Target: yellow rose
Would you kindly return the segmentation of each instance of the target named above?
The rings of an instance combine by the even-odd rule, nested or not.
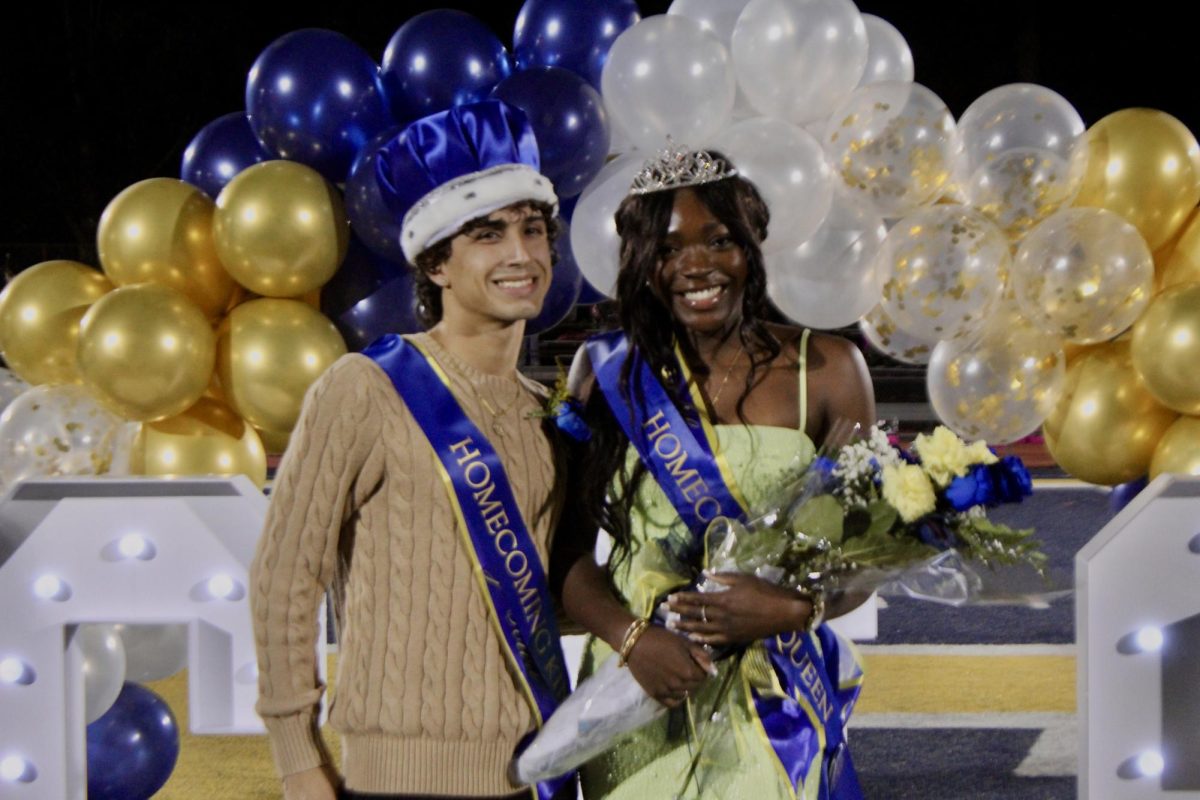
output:
[[[933,486],[923,470],[917,465],[904,464],[884,466],[882,474],[882,491],[884,500],[894,507],[905,522],[911,522],[934,510],[936,500]]]
[[[997,456],[989,450],[986,442],[981,440],[973,442],[967,446],[966,451],[967,460],[970,465],[996,463],[998,460]]]
[[[966,476],[969,466],[976,461],[968,457],[968,449],[956,435],[944,426],[938,426],[931,435],[919,434],[914,441],[914,447],[920,458],[922,466],[932,480],[940,487],[946,487],[955,477]]]

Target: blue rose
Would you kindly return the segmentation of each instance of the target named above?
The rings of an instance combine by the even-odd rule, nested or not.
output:
[[[955,511],[961,512],[978,505],[989,506],[995,504],[996,486],[988,466],[979,465],[975,467],[965,476],[955,478],[949,485],[945,492],[946,499]]]
[[[554,410],[554,418],[555,424],[565,435],[578,442],[586,442],[590,440],[592,433],[582,414],[582,406],[578,400],[572,397],[558,403]]]
[[[929,515],[922,519],[917,526],[916,533],[921,542],[941,551],[955,547],[958,542],[957,536],[940,515]]]
[[[1020,502],[1024,497],[1032,495],[1032,480],[1022,461],[1017,456],[1007,456],[988,468],[996,487],[994,504]]]

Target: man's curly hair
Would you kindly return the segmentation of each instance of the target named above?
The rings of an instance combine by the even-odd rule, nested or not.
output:
[[[475,218],[463,224],[458,230],[426,248],[416,258],[413,266],[415,290],[418,303],[417,314],[421,323],[428,329],[439,323],[443,315],[442,289],[429,277],[450,259],[452,248],[452,241],[455,237],[469,233],[485,224],[490,214]],[[529,200],[518,202],[499,210],[512,210],[517,211],[529,209],[540,213],[546,221],[551,255],[551,266],[558,262],[557,253],[555,245],[561,230],[551,205],[543,202]]]

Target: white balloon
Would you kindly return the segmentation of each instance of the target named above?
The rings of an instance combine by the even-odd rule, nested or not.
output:
[[[126,656],[121,638],[114,625],[86,624],[77,626],[69,646],[78,649],[84,682],[85,721],[89,724],[102,716],[113,705],[122,690],[126,675]]]
[[[1035,84],[1020,83],[1002,86],[988,91],[970,104],[958,121],[966,174],[972,175],[982,166],[1003,153],[1020,148],[1047,151],[1069,164],[1078,159],[1086,160],[1085,126],[1079,114],[1067,100],[1053,90]]]
[[[715,35],[722,44],[729,48],[736,23],[749,0],[673,0],[666,14],[685,16],[697,21],[703,29]]]
[[[860,13],[850,0],[750,0],[739,17],[732,36],[732,55],[738,83],[760,113],[802,124],[830,114],[857,85],[866,65],[868,51],[867,32]]]
[[[803,129],[780,120],[759,117],[736,123],[717,137],[714,145],[731,160],[741,176],[752,182],[766,201],[771,213],[768,235],[763,244],[764,251],[774,252],[794,248],[814,235],[829,211],[833,195],[831,172],[819,142]]]
[[[871,346],[878,351],[902,363],[914,365],[923,365],[928,363],[936,341],[921,339],[900,329],[878,304],[859,321],[859,329]]]
[[[620,264],[620,240],[616,230],[615,213],[630,190],[634,176],[639,172],[644,162],[643,156],[637,153],[621,157],[607,164],[582,192],[572,215],[570,230],[570,244],[577,263],[583,275],[597,291],[613,296]]]
[[[902,34],[886,20],[871,14],[863,14],[862,18],[866,29],[869,47],[866,66],[859,85],[890,81],[912,82],[914,78],[914,65],[911,51]]]
[[[852,324],[879,303],[883,278],[877,257],[887,234],[887,229],[878,215],[841,193],[836,193],[828,217],[813,237],[799,246],[782,253],[769,253],[765,255],[769,294],[776,307],[787,316],[800,324],[823,329],[836,328]]]
[[[187,666],[188,654],[188,625],[181,624],[137,625],[121,624],[114,626],[119,634],[123,643],[126,659],[126,680],[140,683],[164,679],[177,673]]]
[[[658,15],[645,18],[620,34],[611,47],[601,77],[602,92],[608,110],[636,146],[652,151],[663,148],[669,135],[678,143],[699,146],[729,123],[735,99],[736,84],[729,52],[712,33],[705,31],[695,19],[676,15]]]

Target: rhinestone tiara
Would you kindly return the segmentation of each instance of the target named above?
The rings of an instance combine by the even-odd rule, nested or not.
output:
[[[716,157],[704,150],[690,150],[685,146],[677,145],[668,137],[667,146],[653,158],[646,161],[634,179],[630,191],[634,195],[642,195],[660,191],[672,190],[714,182],[737,176],[739,172],[723,158]]]

